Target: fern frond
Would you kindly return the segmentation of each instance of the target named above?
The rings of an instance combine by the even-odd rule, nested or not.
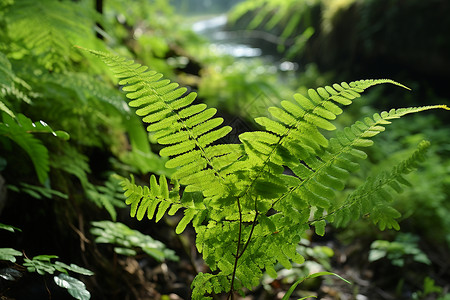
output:
[[[26,90],[30,90],[31,88],[28,84],[16,75],[13,70],[10,62],[6,56],[0,51],[0,109],[8,114],[14,118],[14,109],[13,105],[19,100],[29,104],[31,104],[31,100],[27,94],[23,92],[20,88],[22,88]],[[10,97],[14,101],[7,101]]]
[[[295,250],[300,238],[313,225],[317,234],[324,235],[326,222],[334,216],[340,222],[346,218],[345,213],[356,214],[370,213],[380,227],[396,227],[397,212],[388,206],[383,206],[377,197],[389,197],[384,185],[400,190],[402,181],[400,174],[409,167],[410,161],[393,175],[369,180],[365,189],[355,193],[355,199],[368,198],[363,201],[349,199],[346,206],[335,202],[335,192],[344,189],[347,177],[359,167],[358,160],[367,157],[362,148],[372,146],[372,138],[384,130],[392,120],[408,114],[436,108],[449,109],[444,105],[399,109],[374,115],[336,133],[335,137],[329,140],[322,134],[322,130],[333,131],[337,128],[331,122],[344,112],[341,107],[349,105],[368,88],[380,84],[389,83],[403,87],[403,85],[387,79],[358,81],[309,90],[307,96],[296,94],[293,101],[282,101],[281,106],[269,108],[271,117],[255,119],[265,130],[244,133],[239,136],[241,145],[224,145],[218,143],[231,129],[227,126],[221,127],[223,120],[215,117],[216,110],[195,102],[196,95],[163,78],[161,74],[126,59],[100,52],[87,50],[101,58],[117,75],[130,100],[129,105],[138,108],[136,112],[148,125],[147,129],[160,144],[165,146],[159,154],[171,157],[165,166],[177,169],[172,178],[178,182],[170,193],[165,177],[161,176],[158,183],[154,175],[150,180],[150,187],[137,187],[133,180],[122,180],[133,216],[160,219],[165,213],[172,214],[183,207],[184,215],[175,230],[178,234],[191,222],[196,232],[196,245],[213,274],[199,274],[193,282],[192,299],[207,299],[207,294],[235,291],[244,287],[249,289],[258,284],[264,268],[271,276],[276,277],[275,265],[279,263],[290,269],[292,261],[302,263],[305,259]],[[186,187],[181,198],[178,193],[178,183]],[[383,187],[376,186],[382,180]]]
[[[19,113],[15,119],[4,113],[2,115],[2,123],[0,123],[0,136],[4,136],[15,142],[17,144],[28,154],[33,164],[40,182],[44,183],[48,176],[48,173],[50,169],[49,164],[49,158],[48,151],[41,141],[33,136],[32,133],[49,133],[57,137],[68,140],[69,136],[65,131],[55,131],[43,121],[33,123],[30,119]]]
[[[99,22],[100,20],[93,8],[82,3],[78,3],[70,1],[62,1],[44,0],[40,1],[26,0],[14,1],[12,5],[7,8],[5,16],[10,37],[14,42],[21,43],[33,56],[37,58],[39,63],[47,69],[54,71],[64,71],[71,62],[80,60],[80,55],[73,50],[72,45],[82,41],[89,44],[94,47],[101,47],[101,43],[96,38],[92,29],[95,22]]]
[[[335,130],[334,124],[329,123],[344,111],[338,105],[350,105],[364,90],[378,84],[391,83],[403,87],[405,86],[391,80],[382,79],[378,80],[364,80],[347,83],[336,84],[324,88],[312,89],[308,90],[308,97],[298,94],[293,95],[296,103],[286,100],[281,102],[282,108],[272,106],[269,111],[273,118],[271,119],[265,117],[254,119],[265,128],[266,132],[247,132],[239,136],[244,146],[247,159],[242,163],[247,170],[247,187],[244,193],[251,193],[253,185],[261,178],[265,183],[269,184],[265,178],[275,175],[274,181],[282,185],[284,178],[279,177],[286,165],[301,179],[301,183],[294,183],[288,192],[293,197],[295,203],[301,208],[304,204],[304,199],[309,199],[314,206],[326,209],[334,196],[333,191],[322,183],[312,178],[321,173],[315,172],[319,169],[323,169],[323,149],[329,148],[329,142],[319,130]],[[351,158],[345,158],[343,154],[340,158],[340,165],[328,168],[326,172],[342,173],[340,169],[344,168],[344,174],[357,167]],[[354,143],[362,143],[362,140],[355,140]],[[341,185],[337,182],[333,182],[334,186]],[[353,149],[352,154],[360,153]],[[329,181],[335,181],[332,177]]]
[[[214,293],[217,294],[228,291],[230,287],[229,281],[229,277],[221,273],[215,274],[206,273],[200,272],[194,279],[191,285],[192,291],[192,296],[191,294],[193,300],[201,299],[203,300],[214,299],[205,295]]]
[[[7,57],[1,51],[0,54],[0,85],[12,85],[16,76],[13,71],[12,68],[11,64]]]
[[[229,126],[220,127],[223,122],[222,118],[214,117],[216,109],[207,109],[205,104],[193,104],[197,94],[192,92],[187,94],[187,88],[182,88],[166,79],[162,79],[162,75],[153,71],[148,71],[146,67],[123,58],[96,51],[86,50],[102,58],[104,62],[110,66],[120,80],[119,84],[124,86],[123,90],[127,92],[126,96],[130,99],[129,106],[138,108],[136,113],[143,118],[143,121],[149,123],[147,130],[153,133],[158,143],[167,146],[160,151],[160,155],[171,157],[166,166],[180,168],[173,174],[172,178],[179,179],[180,183],[187,186],[185,191],[190,192],[201,191],[205,197],[217,197],[226,193],[225,179],[221,171],[232,163],[240,156],[242,151],[240,145],[227,145],[226,147],[215,144],[232,130]]]
[[[403,190],[402,186],[410,186],[409,182],[403,176],[416,169],[419,163],[424,161],[426,152],[431,144],[427,141],[422,141],[418,146],[415,152],[407,159],[398,164],[389,172],[382,172],[376,176],[367,178],[365,182],[349,195],[342,206],[335,205],[330,211],[329,215],[335,224],[340,227],[344,226],[352,220],[356,220],[363,215],[369,215],[373,222],[379,226],[380,230],[387,228],[400,229],[396,219],[402,215],[390,205],[393,199],[391,193],[395,192],[399,193]]]
[[[323,147],[328,147],[328,140],[320,133],[319,129],[334,130],[335,126],[330,122],[343,112],[339,105],[349,105],[366,89],[379,84],[389,83],[404,87],[403,85],[391,80],[382,79],[380,80],[364,80],[347,83],[336,84],[332,87],[328,86],[324,88],[312,89],[308,90],[308,97],[298,94],[293,95],[296,103],[286,100],[281,102],[282,108],[272,107],[268,110],[274,119],[264,117],[255,119],[257,123],[263,126],[267,132],[263,134],[257,132],[244,133],[240,138],[250,153],[260,148],[265,150],[255,152],[256,156],[262,161],[268,162],[273,161],[277,163],[290,166],[292,161],[304,160],[313,155]]]
[[[387,124],[390,124],[392,119],[396,119],[408,114],[432,109],[445,108],[442,104],[434,106],[429,106],[410,108],[393,109],[388,112],[377,113],[371,118],[365,118],[363,122],[359,121],[341,131],[336,132],[336,138],[331,139],[329,147],[325,149],[316,156],[312,155],[302,161],[303,162],[291,168],[294,173],[302,180],[297,186],[293,187],[284,195],[279,198],[280,200],[288,195],[293,200],[293,204],[299,209],[303,208],[305,204],[305,199],[308,199],[308,204],[319,208],[328,209],[331,204],[335,194],[334,190],[341,190],[344,186],[346,180],[350,174],[359,168],[358,159],[365,159],[367,155],[360,148],[371,146],[374,142],[370,139],[384,131]]]
[[[131,174],[131,181],[125,178],[116,177],[121,180],[121,184],[125,193],[124,193],[127,198],[126,203],[127,205],[131,205],[130,215],[141,221],[146,213],[149,219],[151,219],[155,216],[155,211],[157,211],[155,218],[156,222],[160,220],[162,216],[170,206],[174,205],[173,214],[181,207],[179,204],[179,196],[177,192],[170,195],[167,183],[165,176],[161,176],[158,183],[154,175],[151,176],[150,181],[150,188],[146,186],[144,188],[135,184],[134,178]],[[178,187],[173,190],[177,191]]]
[[[183,232],[186,226],[191,222],[195,224],[202,221],[205,216],[205,206],[192,199],[187,199],[190,193],[185,193],[183,198],[180,199],[178,182],[169,192],[166,176],[162,175],[159,178],[159,184],[154,174],[150,178],[150,182],[149,186],[139,186],[135,184],[134,178],[131,174],[131,181],[125,178],[118,176],[114,176],[120,180],[126,199],[126,204],[131,205],[130,216],[142,220],[146,215],[148,219],[153,219],[157,222],[163,217],[166,212],[170,215],[174,215],[179,209],[184,208],[184,217],[180,220],[176,229],[177,234]]]

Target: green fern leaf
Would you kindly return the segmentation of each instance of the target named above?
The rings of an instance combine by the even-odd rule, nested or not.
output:
[[[182,233],[185,229],[187,225],[188,224],[192,221],[198,212],[197,210],[193,208],[190,208],[186,210],[185,209],[184,216],[180,221],[177,226],[175,231],[178,234]]]
[[[334,120],[343,111],[336,104],[348,105],[366,89],[375,85],[389,83],[405,87],[391,80],[380,79],[382,80],[366,80],[338,84],[315,90],[308,90],[308,97],[298,94],[293,95],[296,103],[285,100],[281,104],[282,108],[270,108],[269,111],[275,120],[267,118],[256,118],[256,122],[264,127],[268,133],[252,132],[241,134],[240,138],[243,143],[246,153],[250,159],[259,160],[260,170],[264,169],[266,164],[272,162],[292,168],[301,161],[306,160],[320,152],[321,148],[328,147],[328,140],[320,133],[319,129],[334,130],[335,128],[328,120]],[[361,139],[353,142],[363,147],[368,141]],[[345,143],[347,138],[343,136],[339,141]],[[353,167],[351,163],[347,163],[349,169]],[[266,139],[271,136],[267,133],[272,134],[272,138]],[[362,154],[358,152],[354,151],[355,154]],[[256,173],[263,174],[258,170]]]
[[[186,191],[202,191],[206,197],[218,197],[227,191],[225,179],[219,171],[235,162],[234,158],[239,155],[231,155],[225,156],[220,153],[216,154],[208,149],[216,146],[217,141],[228,134],[232,129],[228,126],[220,127],[223,122],[223,118],[214,118],[216,109],[207,109],[205,104],[191,105],[197,95],[194,93],[186,94],[187,89],[178,87],[178,84],[162,79],[162,75],[152,71],[147,71],[147,68],[119,57],[100,52],[83,49],[100,57],[116,74],[120,79],[119,84],[124,85],[123,90],[127,92],[127,96],[130,100],[130,106],[137,107],[137,114],[142,117],[144,122],[150,123],[146,129],[153,133],[159,143],[167,146],[160,151],[160,156],[170,156],[167,167],[179,167],[178,171],[173,174],[173,178],[179,178],[180,183],[187,186]],[[241,152],[240,148],[232,146],[233,151]]]
[[[412,108],[393,110],[379,114],[374,114],[373,118],[365,118],[364,123],[358,122],[352,126],[336,133],[337,138],[330,140],[330,144],[325,153],[320,153],[321,159],[310,157],[304,161],[305,165],[300,164],[291,169],[303,180],[297,186],[290,189],[287,194],[295,193],[301,197],[309,200],[310,205],[320,207],[326,209],[330,208],[334,194],[335,187],[342,189],[345,181],[350,173],[356,170],[359,165],[353,160],[366,158],[367,154],[356,148],[372,146],[373,142],[368,139],[385,130],[383,125],[391,123],[389,120],[399,118],[408,114],[431,109],[445,108],[439,105],[437,106],[428,106],[417,108]],[[325,175],[334,175],[335,180],[331,180]],[[326,182],[317,180],[325,177],[329,179]],[[330,170],[334,174],[329,174]]]
[[[148,213],[149,220],[153,218],[154,211],[161,202],[165,202],[169,204],[169,206],[163,205],[163,210],[165,211],[172,204],[179,202],[179,195],[176,193],[170,193],[168,187],[166,179],[163,174],[160,178],[160,184],[158,184],[154,175],[152,175],[150,179],[150,188],[138,186],[135,184],[134,177],[131,175],[131,181],[125,178],[118,176],[114,176],[121,181],[120,184],[121,184],[125,193],[124,193],[127,198],[126,203],[127,205],[131,205],[131,209],[130,213],[131,217],[137,217],[138,220],[142,220],[143,216]],[[178,191],[178,186],[174,186],[174,190]]]
[[[8,31],[14,34],[10,37],[14,42],[18,42],[24,45],[24,50],[28,50],[30,54],[37,58],[39,64],[51,71],[65,71],[70,63],[80,60],[80,55],[73,50],[72,46],[78,42],[82,41],[91,47],[103,47],[92,31],[91,25],[93,20],[98,22],[102,22],[92,7],[69,1],[60,1],[44,0],[40,1],[26,0],[14,1],[12,5],[7,8],[5,14]]]
[[[417,150],[407,159],[396,166],[389,172],[381,172],[377,177],[369,177],[364,184],[360,186],[352,193],[347,198],[343,206],[332,208],[330,213],[336,226],[344,226],[349,222],[358,218],[362,215],[369,215],[375,224],[382,230],[389,228],[399,229],[399,225],[395,219],[401,216],[399,212],[390,206],[392,199],[391,191],[402,192],[402,185],[409,185],[408,181],[404,179],[404,175],[409,173],[416,168],[420,162],[424,161],[426,152],[430,145],[428,141],[423,141],[418,146]]]
[[[400,228],[399,224],[398,223],[395,219],[399,218],[401,215],[397,210],[390,206],[387,206],[379,205],[372,208],[371,218],[376,225],[377,223],[380,230],[385,230],[385,228],[399,230]]]

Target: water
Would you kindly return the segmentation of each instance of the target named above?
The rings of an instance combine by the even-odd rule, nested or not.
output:
[[[249,59],[254,58],[261,58],[268,64],[277,66],[278,70],[283,72],[288,71],[294,71],[298,69],[298,64],[289,61],[281,60],[278,54],[274,49],[277,46],[269,47],[268,48],[267,43],[262,43],[254,36],[249,38],[249,31],[234,31],[226,30],[227,20],[226,14],[222,14],[211,17],[195,22],[192,26],[193,31],[202,36],[206,37],[211,42],[210,49],[216,53],[226,55],[230,55],[236,58],[245,58]],[[254,46],[256,45],[261,45],[261,47]]]
[[[227,23],[227,16],[223,14],[214,17],[196,22],[192,26],[193,31],[200,35],[204,36],[210,40],[211,44],[211,49],[215,52],[221,54],[230,55],[237,58],[247,57],[248,58],[261,56],[263,54],[262,50],[243,43],[239,40],[233,32],[224,30]]]

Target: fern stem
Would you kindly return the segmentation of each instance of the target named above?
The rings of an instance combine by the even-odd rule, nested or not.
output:
[[[249,236],[243,248],[241,253],[239,254],[239,258],[242,257],[242,256],[247,248],[251,240],[251,238],[253,234],[254,229],[256,225],[257,218],[259,215],[259,213],[257,209],[257,197],[255,200],[255,215],[254,219],[252,223],[252,227],[250,231]]]
[[[259,214],[256,210],[256,212],[255,217],[253,221],[252,227],[248,238],[243,248],[241,254],[240,252],[239,258],[243,255],[248,246],[250,241],[253,234],[254,229],[256,224],[256,220]]]
[[[241,243],[242,231],[242,213],[241,209],[240,200],[238,197],[237,200],[240,220],[239,221],[239,228],[238,241],[233,270],[230,289],[227,299],[232,299],[233,295],[233,287],[239,259],[240,259],[246,250],[251,240],[259,213],[257,209],[257,199],[255,199],[255,216],[253,221],[252,222],[252,227],[249,234],[248,238],[243,247],[242,251],[240,252]]]
[[[230,286],[230,290],[227,299],[232,299],[232,297],[234,289],[233,287],[237,269],[238,261],[242,254],[240,256],[240,251],[242,232],[242,210],[240,202],[240,198],[239,197],[235,200],[237,200],[237,204],[239,213],[239,226],[238,237],[237,246],[234,264],[233,269]]]

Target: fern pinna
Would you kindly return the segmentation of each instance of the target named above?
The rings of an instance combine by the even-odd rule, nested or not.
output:
[[[173,186],[171,190],[165,177],[151,177],[150,187],[138,187],[133,180],[123,179],[122,183],[133,217],[159,220],[167,212],[171,215],[184,208],[184,214],[175,231],[180,234],[190,222],[196,231],[196,245],[212,273],[198,273],[192,284],[192,299],[209,299],[211,295],[227,292],[230,299],[236,291],[242,293],[244,288],[250,289],[258,284],[264,270],[272,277],[278,276],[274,266],[279,263],[286,268],[291,268],[291,262],[301,263],[305,260],[296,249],[302,235],[313,225],[318,235],[323,235],[326,221],[341,225],[363,214],[371,215],[380,228],[398,228],[399,213],[389,205],[389,195],[408,182],[401,176],[416,166],[426,150],[428,143],[421,144],[415,154],[388,173],[369,180],[341,203],[334,201],[335,192],[343,189],[350,174],[358,169],[358,160],[366,158],[366,153],[360,149],[373,145],[371,138],[383,131],[390,121],[408,114],[436,108],[449,109],[443,105],[398,109],[368,117],[343,130],[337,130],[331,121],[343,112],[341,107],[349,105],[368,88],[380,84],[389,83],[404,87],[391,80],[363,80],[308,90],[308,96],[294,94],[294,101],[283,100],[280,107],[268,108],[272,118],[263,117],[255,119],[265,130],[242,133],[239,137],[241,144],[221,144],[219,140],[231,131],[230,126],[221,126],[224,120],[215,116],[216,110],[203,104],[193,104],[196,94],[165,79],[161,75],[125,58],[87,49],[100,58],[114,71],[130,100],[129,105],[137,108],[136,112],[148,125],[147,130],[153,134],[159,144],[165,145],[159,155],[171,157],[165,166],[177,169],[172,177]],[[320,130],[335,131],[335,137],[327,139]],[[180,196],[181,185],[185,189]]]

